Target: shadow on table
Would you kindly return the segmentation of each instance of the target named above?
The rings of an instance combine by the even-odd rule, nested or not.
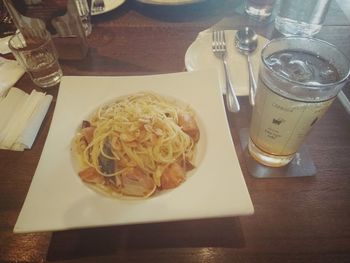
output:
[[[85,257],[96,257],[116,254],[122,251],[144,249],[154,249],[196,247],[216,247],[239,248],[244,247],[244,240],[239,218],[227,218],[185,221],[157,223],[121,226],[62,231],[53,233],[47,255],[47,261],[55,261],[73,259]]]

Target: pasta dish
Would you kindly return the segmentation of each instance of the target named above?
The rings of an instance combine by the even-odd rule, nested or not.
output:
[[[181,107],[176,103],[154,93],[137,93],[112,102],[106,105],[102,106],[87,119],[83,121],[74,139],[74,153],[78,160],[79,169],[78,173],[81,179],[95,189],[110,196],[121,197],[125,196],[142,198],[146,198],[161,190],[175,188],[185,181],[187,172],[195,167],[193,163],[196,145],[199,139],[200,135],[194,112],[189,106]]]

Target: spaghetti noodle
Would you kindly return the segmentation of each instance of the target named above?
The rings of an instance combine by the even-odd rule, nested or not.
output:
[[[101,191],[113,196],[129,196],[146,198],[161,190],[175,188],[186,179],[186,172],[194,167],[192,163],[194,156],[195,147],[199,139],[199,131],[193,110],[188,107],[181,107],[177,104],[156,94],[150,93],[137,93],[99,108],[89,119],[84,121],[75,138],[75,152],[78,157],[80,166],[79,176],[85,182]]]

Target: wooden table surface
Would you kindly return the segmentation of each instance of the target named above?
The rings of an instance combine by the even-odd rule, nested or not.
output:
[[[247,97],[240,97],[241,111],[237,114],[227,114],[235,147],[256,212],[251,216],[153,224],[98,228],[64,231],[49,233],[15,234],[12,231],[34,174],[47,136],[57,97],[57,89],[47,91],[54,96],[54,100],[40,130],[32,149],[21,152],[16,152],[0,150],[0,262],[41,262],[45,261],[62,262],[230,262],[350,262],[350,118],[337,99],[306,142],[318,172],[314,177],[269,179],[256,179],[248,173],[239,139],[239,129],[249,126],[251,111]],[[124,5],[100,17],[93,17],[93,31],[88,40],[90,48],[88,56],[81,61],[60,61],[65,75],[138,75],[184,71],[184,56],[187,49],[200,31],[213,26],[229,29],[236,29],[243,25],[250,24],[261,34],[269,38],[278,36],[273,27],[273,23],[258,23],[248,20],[241,12],[240,1],[214,0],[189,6],[179,7],[148,6],[129,0]],[[325,25],[318,37],[334,43],[350,57],[350,25],[337,5],[333,3]],[[15,86],[29,92],[35,87],[25,74]]]

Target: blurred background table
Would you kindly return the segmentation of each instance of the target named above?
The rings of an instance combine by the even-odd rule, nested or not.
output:
[[[13,228],[25,198],[41,154],[50,125],[57,96],[57,89],[47,91],[54,96],[54,100],[45,119],[32,149],[21,152],[0,151],[0,262],[41,262],[45,261],[62,262],[260,262],[350,262],[350,117],[337,100],[306,142],[318,171],[315,177],[274,179],[255,179],[247,171],[239,138],[239,129],[249,127],[251,109],[247,97],[239,98],[242,108],[240,113],[227,115],[236,150],[255,209],[253,216],[204,220],[73,230],[50,233],[12,234]],[[269,39],[280,35],[274,30],[273,22],[259,23],[250,20],[242,14],[242,1],[228,0],[210,0],[193,5],[168,7],[146,5],[135,1],[129,0],[120,7],[103,15],[92,17],[93,31],[88,38],[90,50],[86,59],[78,61],[60,61],[65,75],[141,75],[185,71],[184,54],[199,32],[212,26],[227,29],[236,29],[248,24]],[[325,24],[318,37],[335,44],[350,58],[350,22],[334,0]],[[29,92],[36,87],[25,74],[15,86]],[[27,13],[37,12],[38,7],[28,7]],[[339,1],[348,13],[350,8],[343,1]]]

